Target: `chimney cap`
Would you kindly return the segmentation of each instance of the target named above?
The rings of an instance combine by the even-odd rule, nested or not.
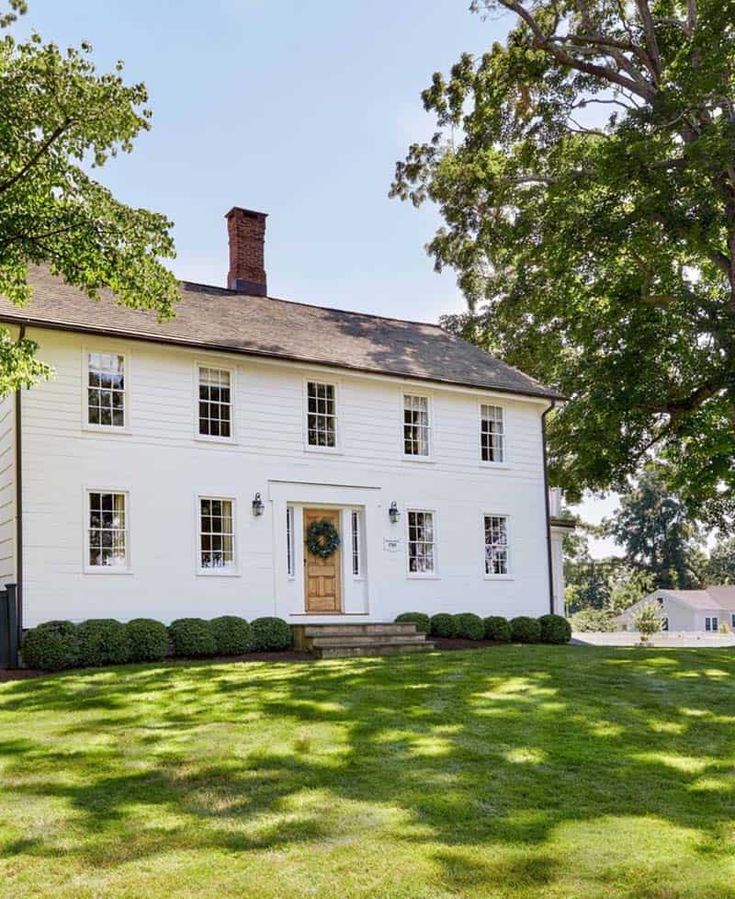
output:
[[[241,214],[248,217],[263,219],[268,218],[268,213],[258,211],[236,206],[233,206],[224,216],[228,219],[234,215]]]

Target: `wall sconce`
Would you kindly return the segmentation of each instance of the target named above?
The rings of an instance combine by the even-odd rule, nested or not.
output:
[[[252,502],[252,507],[253,515],[257,517],[261,516],[265,509],[265,505],[261,497],[260,492],[257,492]]]
[[[393,501],[390,506],[388,512],[389,517],[392,524],[396,524],[400,517],[400,512],[397,505],[396,501]]]

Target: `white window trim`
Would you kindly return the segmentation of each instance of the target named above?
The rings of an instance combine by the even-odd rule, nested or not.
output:
[[[513,573],[513,553],[512,549],[513,541],[513,524],[511,515],[505,512],[495,510],[482,512],[480,518],[481,550],[481,570],[484,580],[493,581],[512,581],[516,579]],[[492,574],[486,573],[485,566],[485,517],[502,517],[506,519],[507,541],[507,564],[508,572],[505,574]]]
[[[193,383],[194,413],[193,427],[194,431],[194,440],[198,442],[221,444],[233,444],[237,442],[236,435],[237,418],[236,413],[236,403],[237,367],[216,359],[197,359],[194,363]],[[228,372],[230,377],[230,437],[201,434],[199,430],[199,397],[200,371],[203,367]]]
[[[303,433],[303,444],[305,452],[327,455],[342,455],[341,390],[341,382],[336,379],[326,379],[315,375],[303,377],[303,407],[302,411]],[[331,386],[334,390],[335,417],[335,447],[330,447],[309,445],[308,436],[308,386],[311,383]]]
[[[360,582],[365,581],[365,559],[364,540],[365,522],[364,509],[358,507],[354,507],[349,510],[350,540],[350,571],[353,581]],[[358,529],[358,573],[355,575],[354,568],[353,525],[353,515],[357,515]]]
[[[82,542],[83,550],[82,569],[84,574],[97,575],[129,575],[133,573],[132,566],[131,536],[132,530],[130,492],[128,488],[104,486],[83,486],[83,538]],[[94,566],[89,563],[89,535],[90,493],[113,493],[125,495],[126,541],[126,566]]]
[[[296,554],[295,513],[293,505],[287,505],[286,510],[286,544],[287,576],[289,581],[295,581],[296,577]],[[289,544],[289,532],[290,534],[290,547]]]
[[[705,615],[704,618],[705,628],[705,632],[710,633],[718,633],[720,624],[720,615]],[[713,627],[707,628],[707,623],[713,621],[718,623]]]
[[[435,433],[434,422],[434,411],[433,396],[425,391],[419,390],[403,389],[400,395],[400,427],[401,453],[404,461],[423,463],[434,463],[434,437]],[[425,398],[427,402],[428,426],[427,432],[428,438],[428,454],[424,456],[405,453],[405,401],[408,396]],[[423,510],[411,510],[415,511],[425,511]]]
[[[440,580],[439,565],[439,554],[438,550],[439,542],[439,537],[437,523],[437,513],[435,509],[429,508],[423,508],[408,506],[405,510],[405,567],[407,579],[426,580]],[[416,512],[421,513],[430,513],[433,517],[433,532],[434,536],[433,545],[434,551],[433,556],[434,564],[434,568],[432,572],[414,572],[410,571],[410,538],[409,515]]]
[[[494,398],[481,398],[478,403],[478,422],[479,436],[478,447],[480,463],[481,467],[501,470],[510,468],[508,449],[508,411],[506,406],[498,400]],[[503,427],[503,462],[482,460],[482,436],[483,406],[495,406],[501,409],[502,413]]]
[[[91,433],[120,434],[126,435],[131,433],[130,423],[131,413],[131,353],[128,347],[111,346],[103,341],[98,344],[82,346],[81,424],[83,430]],[[89,407],[88,400],[89,378],[89,356],[93,353],[122,356],[124,369],[124,426],[94,424],[89,422]]]
[[[198,577],[240,577],[239,565],[238,506],[235,496],[223,494],[215,492],[200,492],[195,495],[195,572]],[[228,569],[202,568],[201,563],[201,502],[205,499],[230,501],[232,505],[233,543],[233,566]]]

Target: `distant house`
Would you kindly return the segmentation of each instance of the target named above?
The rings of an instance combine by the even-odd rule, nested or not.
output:
[[[663,630],[676,631],[699,631],[716,633],[724,623],[728,628],[735,630],[735,586],[714,586],[696,590],[657,590],[625,611],[615,619],[624,630],[634,630],[634,618],[643,605],[653,600],[659,604],[663,622]]]
[[[230,270],[226,288],[182,282],[175,319],[161,324],[154,313],[121,307],[107,290],[98,304],[41,268],[32,272],[34,299],[22,309],[0,297],[0,322],[38,342],[40,357],[55,367],[54,379],[0,401],[0,583],[18,581],[24,627],[50,619],[149,616],[167,621],[180,616],[279,615],[293,624],[388,621],[408,610],[535,616],[563,609],[561,542],[570,523],[559,518],[559,495],[547,492],[544,416],[561,398],[557,392],[437,326],[276,299],[268,296],[264,263],[265,214],[234,207],[228,214]],[[322,555],[311,549],[325,534],[332,548]]]

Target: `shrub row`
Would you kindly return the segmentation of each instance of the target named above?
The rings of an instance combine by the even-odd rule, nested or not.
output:
[[[497,642],[542,643],[562,644],[568,642],[571,637],[571,626],[564,617],[552,614],[543,615],[539,619],[526,616],[519,616],[509,620],[500,616],[491,616],[483,619],[472,613],[449,614],[441,613],[431,616],[418,612],[409,612],[398,615],[395,622],[415,622],[418,631],[437,637],[449,638],[456,637],[479,641],[485,639]]]
[[[130,662],[163,660],[167,655],[192,658],[239,655],[254,651],[270,651],[286,649],[291,646],[292,636],[290,626],[283,619],[267,617],[256,619],[250,623],[236,616],[221,616],[210,621],[197,618],[184,618],[174,621],[168,628],[156,620],[137,618],[124,624],[112,619],[91,619],[76,625],[68,621],[52,621],[44,623],[26,632],[22,644],[23,660],[29,667],[51,671],[80,667],[93,667]]]

